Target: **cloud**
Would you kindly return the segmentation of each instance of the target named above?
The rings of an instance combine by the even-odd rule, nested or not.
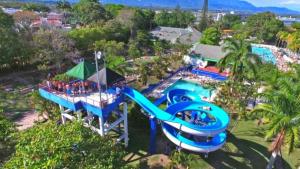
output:
[[[300,1],[298,0],[286,0],[288,1],[283,1],[279,3],[282,5],[300,5]]]

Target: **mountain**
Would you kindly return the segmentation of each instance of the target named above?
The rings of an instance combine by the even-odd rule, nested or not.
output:
[[[257,7],[248,2],[241,0],[209,0],[209,10],[217,10],[230,11],[232,10],[237,11],[254,13],[259,12],[269,11],[278,14],[300,14],[300,11],[296,11],[288,9],[289,8],[273,7]],[[101,0],[101,2],[106,4],[111,3],[118,4],[122,4],[130,6],[147,7],[173,8],[177,6],[178,4],[181,8],[186,9],[201,9],[203,5],[203,0]],[[28,2],[29,1],[34,2],[53,3],[54,3],[58,0],[19,0],[18,1]],[[75,3],[79,1],[80,0],[69,0],[70,2]]]

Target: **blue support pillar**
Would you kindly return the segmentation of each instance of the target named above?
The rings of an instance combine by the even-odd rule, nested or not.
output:
[[[157,126],[157,119],[153,116],[151,116],[149,120],[150,120],[150,138],[149,153],[151,154],[155,154],[156,152],[156,136],[157,128],[156,130]]]

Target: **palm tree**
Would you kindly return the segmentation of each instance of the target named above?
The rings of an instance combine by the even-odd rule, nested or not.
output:
[[[234,80],[239,80],[237,79],[243,80],[243,76],[244,77],[251,75],[256,75],[258,63],[259,65],[261,62],[260,58],[255,54],[252,53],[252,49],[250,43],[244,41],[240,39],[236,40],[237,39],[226,39],[224,44],[223,51],[227,53],[226,56],[219,61],[218,66],[219,66],[221,71],[222,71],[226,68],[230,68],[230,71]]]
[[[252,112],[258,113],[261,117],[266,117],[270,119],[269,128],[266,133],[265,139],[269,140],[275,137],[272,144],[270,148],[272,155],[269,161],[267,168],[272,168],[276,157],[281,154],[281,149],[283,145],[286,145],[288,149],[288,153],[291,153],[293,150],[297,141],[299,141],[300,123],[300,90],[299,79],[297,80],[291,77],[283,77],[278,79],[273,89],[265,91],[262,95],[266,102],[257,106]],[[274,90],[275,87],[278,90]]]

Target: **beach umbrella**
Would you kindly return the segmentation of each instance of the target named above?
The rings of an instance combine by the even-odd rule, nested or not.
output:
[[[96,69],[95,65],[87,61],[83,61],[81,62],[77,65],[65,73],[67,74],[67,75],[78,79],[85,80],[89,78],[91,76],[96,72]]]

